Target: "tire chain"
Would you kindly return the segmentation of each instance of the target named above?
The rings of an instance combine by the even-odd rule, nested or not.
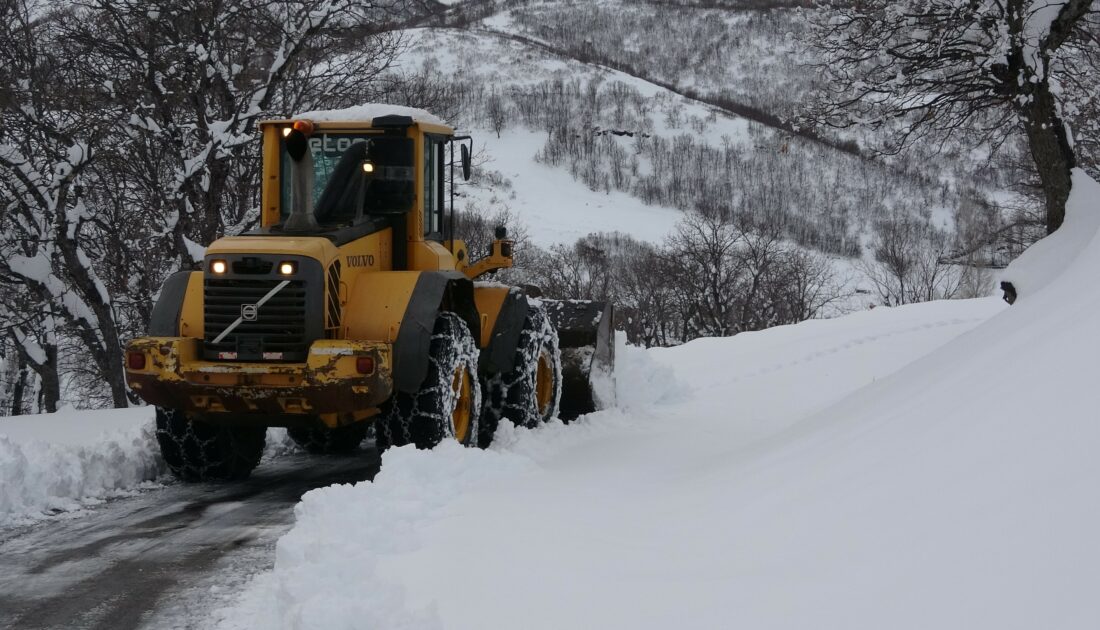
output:
[[[558,335],[542,306],[529,300],[528,312],[518,343],[514,369],[505,374],[497,374],[487,379],[484,386],[486,403],[482,415],[482,434],[478,437],[481,447],[487,447],[501,419],[506,418],[518,426],[533,428],[557,416],[561,393],[561,364]],[[545,415],[539,413],[536,396],[538,361],[540,355],[544,350],[550,354],[553,373],[553,379],[551,404]]]
[[[162,455],[174,475],[185,481],[225,480],[246,478],[259,462],[265,443],[266,429],[262,427],[227,427],[191,420],[181,410],[157,408],[156,434]]]
[[[442,312],[437,319],[430,342],[428,374],[416,395],[396,391],[383,410],[376,431],[376,441],[380,450],[390,446],[401,446],[412,443],[419,448],[431,448],[446,438],[455,438],[451,414],[457,402],[453,384],[453,376],[459,364],[469,371],[471,390],[471,417],[466,442],[473,444],[477,441],[481,400],[481,389],[477,374],[479,350],[465,322],[453,312]]]

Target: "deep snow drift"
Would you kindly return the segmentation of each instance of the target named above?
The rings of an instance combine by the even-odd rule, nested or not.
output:
[[[60,513],[71,513],[102,504],[105,499],[130,495],[144,488],[159,487],[160,481],[173,480],[160,456],[155,431],[153,407],[135,407],[126,409],[86,410],[69,409],[57,413],[6,417],[0,417],[0,527],[25,524]],[[283,428],[272,428],[268,430],[263,462],[298,450]]]
[[[104,498],[122,494],[156,478],[164,470],[156,446],[151,407],[89,411],[66,410],[58,413],[0,418],[0,526],[30,521],[47,514],[70,511],[97,504]]]
[[[1100,295],[1091,290],[1100,260],[1098,186],[1077,172],[1062,246],[1037,248],[1007,272],[1029,289],[1011,309],[994,299],[934,303],[874,311],[648,353],[623,352],[620,399],[627,407],[588,416],[574,426],[552,425],[537,431],[502,430],[495,450],[483,452],[446,445],[429,454],[402,448],[386,454],[376,481],[309,492],[296,510],[298,525],[278,543],[275,571],[256,580],[235,609],[218,614],[222,627],[311,628],[646,628],[689,627],[804,628],[1091,628],[1100,625],[1095,585],[1100,582],[1100,499],[1094,489],[1100,478],[1100,426],[1095,404],[1100,334],[1094,324]],[[1057,278],[1043,273],[1060,265]]]

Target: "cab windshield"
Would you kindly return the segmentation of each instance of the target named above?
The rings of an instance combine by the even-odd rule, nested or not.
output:
[[[309,138],[309,148],[313,165],[313,208],[317,221],[322,224],[348,224],[366,215],[406,212],[411,206],[411,142],[403,137],[385,136],[381,134],[347,133],[316,133]],[[281,220],[285,221],[290,212],[293,161],[287,153],[285,142],[281,142],[280,156],[282,189],[279,193]],[[357,151],[351,152],[372,162],[372,172],[366,176],[357,165],[352,171],[345,167],[342,173],[337,174],[341,159],[354,145]],[[333,208],[332,203],[321,203],[323,194],[330,185],[336,189],[328,191],[327,202],[339,198],[342,202],[339,208]],[[370,143],[367,147],[355,146]]]

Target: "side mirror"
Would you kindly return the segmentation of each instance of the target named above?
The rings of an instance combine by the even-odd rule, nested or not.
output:
[[[464,180],[470,180],[471,160],[469,148],[465,143],[460,146],[461,156],[461,169]]]

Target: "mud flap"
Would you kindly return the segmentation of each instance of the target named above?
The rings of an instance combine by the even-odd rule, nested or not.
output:
[[[562,389],[559,417],[567,421],[584,414],[615,405],[613,304],[584,300],[560,300],[541,299],[551,321],[558,332],[562,371]]]

